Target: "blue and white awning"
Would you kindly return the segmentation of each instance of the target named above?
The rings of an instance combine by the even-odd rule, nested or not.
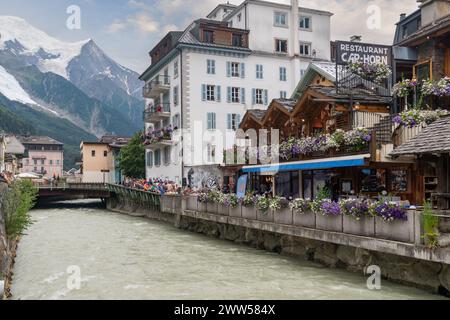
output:
[[[242,169],[244,173],[274,173],[284,171],[311,170],[330,169],[334,168],[353,167],[364,166],[366,163],[366,159],[368,159],[372,156],[369,154],[364,154],[360,155],[342,157],[326,158],[312,160],[292,162],[272,164],[270,165],[262,165],[246,166]]]

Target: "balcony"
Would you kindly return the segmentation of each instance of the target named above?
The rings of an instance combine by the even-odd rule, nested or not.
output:
[[[144,121],[147,123],[154,123],[171,117],[170,103],[158,103],[154,105],[153,104],[149,105],[144,112]]]
[[[143,137],[143,143],[146,148],[152,148],[160,146],[171,146],[173,142],[173,130],[172,126],[171,126],[161,129],[150,129]]]
[[[147,83],[146,84],[143,88],[143,96],[146,98],[154,99],[158,99],[159,98],[161,94],[168,92],[170,89],[170,77],[168,76],[159,75]]]

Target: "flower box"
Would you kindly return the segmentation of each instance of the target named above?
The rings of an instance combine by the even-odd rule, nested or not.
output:
[[[289,208],[285,208],[278,211],[273,211],[274,217],[274,222],[280,224],[288,225],[292,225],[293,223],[293,217],[292,210]]]
[[[373,217],[369,217],[365,216],[358,220],[351,216],[345,215],[343,217],[343,232],[347,234],[357,235],[361,236],[374,237],[375,233],[375,220]]]
[[[268,211],[264,212],[257,210],[257,219],[258,221],[269,222],[274,222],[274,213],[273,211],[269,209]]]
[[[197,211],[200,212],[207,212],[207,204],[203,202],[198,202],[198,207]]]
[[[217,213],[221,215],[228,216],[229,216],[229,207],[226,206],[222,204],[220,204],[218,205],[218,209]]]
[[[248,207],[242,206],[242,217],[246,219],[255,220],[257,219],[257,209],[253,207]]]
[[[186,209],[192,211],[197,211],[198,209],[198,198],[195,196],[188,196],[186,200]]]
[[[343,216],[341,215],[337,215],[335,216],[331,215],[327,215],[317,214],[316,217],[316,228],[320,230],[336,232],[343,232]]]
[[[295,226],[297,226],[309,228],[316,228],[316,215],[311,211],[306,212],[302,214],[294,212],[293,217],[293,222]]]
[[[206,206],[206,212],[214,214],[217,214],[218,212],[218,205],[219,204],[215,203],[208,202]]]
[[[242,216],[242,208],[239,204],[237,207],[230,207],[229,210],[229,215],[232,217],[236,217],[241,218]]]
[[[376,217],[375,224],[375,237],[390,240],[409,243],[415,243],[415,220],[414,211],[407,211],[407,220],[402,220],[386,221],[379,217]]]

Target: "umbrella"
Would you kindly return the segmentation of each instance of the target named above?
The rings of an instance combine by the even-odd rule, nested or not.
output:
[[[20,174],[15,176],[16,178],[25,179],[40,179],[40,176],[36,174],[32,173],[22,173]]]

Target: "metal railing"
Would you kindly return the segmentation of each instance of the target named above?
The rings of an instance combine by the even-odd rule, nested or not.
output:
[[[165,87],[170,86],[170,77],[168,76],[162,75],[158,75],[153,79],[145,84],[143,88],[143,96],[147,96],[151,95],[153,89],[163,86]]]
[[[157,103],[159,104],[152,105],[148,107],[144,110],[144,122],[145,120],[149,120],[155,115],[162,114],[171,112],[170,103]]]
[[[137,189],[129,188],[120,185],[109,184],[105,185],[110,192],[115,194],[120,197],[131,200],[134,204],[142,206],[146,206],[156,210],[160,210],[161,204],[161,195],[159,194]]]

